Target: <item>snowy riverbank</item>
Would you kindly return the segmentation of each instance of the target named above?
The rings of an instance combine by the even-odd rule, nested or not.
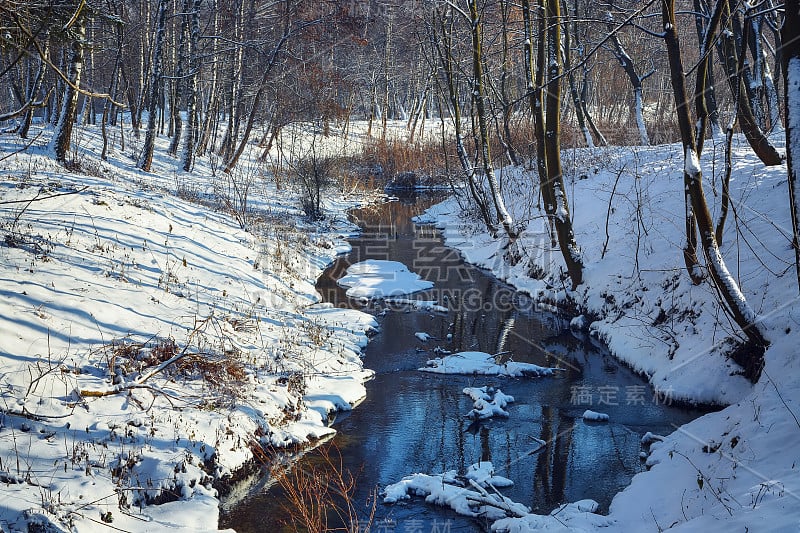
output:
[[[798,291],[794,270],[785,166],[765,168],[740,138],[734,151],[731,193],[735,216],[729,217],[722,248],[729,266],[766,327],[771,342],[762,379],[754,386],[738,374],[738,366],[727,358],[732,331],[708,284],[692,285],[682,263],[683,230],[682,155],[680,146],[622,147],[564,152],[566,178],[577,240],[587,265],[583,284],[571,292],[563,278],[563,258],[550,245],[547,229],[530,188],[535,174],[525,171],[504,169],[504,194],[525,230],[520,239],[515,264],[509,264],[507,253],[480,228],[478,222],[465,217],[453,198],[431,209],[423,218],[441,227],[447,244],[460,250],[466,259],[541,300],[572,303],[596,320],[585,324],[589,333],[605,342],[616,357],[648,377],[659,398],[730,406],[696,420],[649,447],[648,472],[637,475],[629,488],[616,496],[610,510],[612,529],[621,531],[702,530],[794,530],[800,522],[800,479],[796,455],[789,444],[800,438],[800,360],[796,355],[798,340]],[[703,163],[708,200],[719,210],[723,146],[708,146]],[[525,522],[510,519],[502,523],[502,531],[525,531]]]
[[[128,531],[216,531],[219,484],[252,461],[259,447],[297,445],[330,434],[328,410],[349,409],[363,399],[370,372],[363,369],[359,354],[376,322],[369,314],[319,305],[314,281],[336,255],[349,249],[343,238],[355,229],[346,219],[345,209],[371,198],[350,191],[325,204],[326,220],[312,225],[304,220],[295,191],[277,189],[254,155],[229,176],[221,173],[216,157],[199,158],[192,174],[175,173],[176,161],[166,156],[166,145],[159,147],[152,174],[134,170],[137,141],[129,138],[126,153],[112,152],[107,163],[90,154],[100,152],[98,131],[84,129],[77,143],[79,172],[71,173],[52,161],[39,141],[26,152],[10,155],[24,145],[10,138],[4,138],[0,200],[4,244],[0,249],[1,288],[0,315],[0,478],[4,485],[0,517],[1,531],[27,531],[30,524],[43,524],[43,531],[94,530],[108,526]],[[244,189],[249,211],[239,208]]]

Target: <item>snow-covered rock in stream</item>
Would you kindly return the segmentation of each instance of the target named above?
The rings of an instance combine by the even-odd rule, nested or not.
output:
[[[587,409],[582,415],[582,418],[587,421],[598,422],[605,422],[609,421],[609,415],[605,413],[598,412]]]
[[[340,286],[347,288],[346,294],[349,298],[360,299],[375,299],[402,296],[429,289],[435,286],[433,282],[422,280],[419,275],[408,270],[408,266],[396,261],[370,259],[365,261],[351,265],[347,270],[346,275],[337,281]]]
[[[540,366],[535,364],[510,361],[503,363],[497,363],[494,356],[485,352],[475,351],[465,351],[456,353],[439,358],[428,360],[425,367],[419,368],[420,371],[440,374],[493,375],[515,377],[532,377],[551,376],[561,369]]]
[[[509,413],[505,409],[508,404],[515,401],[513,396],[504,394],[501,390],[486,386],[482,387],[465,387],[462,392],[474,401],[473,408],[466,416],[474,420],[484,420],[495,416],[508,417]]]

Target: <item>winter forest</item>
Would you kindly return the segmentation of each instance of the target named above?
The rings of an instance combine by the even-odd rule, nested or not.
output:
[[[365,532],[689,531],[798,531],[800,519],[800,231],[800,0],[0,0],[0,251],[0,532]]]

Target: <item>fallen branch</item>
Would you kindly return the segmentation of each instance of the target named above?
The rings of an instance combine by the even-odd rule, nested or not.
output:
[[[19,153],[26,151],[42,134],[42,132],[40,132],[23,147],[2,157],[0,157],[0,161],[3,161]]]
[[[78,194],[87,190],[90,186],[86,186],[82,188],[74,191],[72,191],[45,196],[39,197],[38,194],[34,197],[29,199],[8,201],[1,201],[0,205],[5,205],[23,203],[31,203],[35,201],[40,201],[73,194]]]
[[[117,394],[134,389],[144,388],[169,396],[163,391],[146,384],[145,382],[168,367],[187,356],[194,354],[188,351],[194,336],[206,325],[210,322],[214,315],[212,314],[198,324],[188,337],[187,342],[183,350],[136,379],[132,381],[122,383],[103,389],[77,389],[78,394],[82,397],[103,397]]]
[[[69,417],[72,414],[58,415],[43,415],[31,413],[25,409],[19,411],[0,408],[0,414],[10,416],[25,418],[34,421],[45,421],[55,419],[60,419]]]
[[[521,518],[528,516],[528,513],[523,513],[509,505],[505,500],[499,501],[494,498],[482,487],[473,479],[469,479],[469,484],[477,490],[481,494],[477,496],[470,494],[466,494],[466,499],[482,505],[491,506],[503,510],[510,516]]]

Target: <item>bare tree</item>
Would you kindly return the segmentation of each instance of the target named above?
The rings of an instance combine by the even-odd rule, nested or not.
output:
[[[664,35],[670,68],[672,85],[684,154],[684,178],[688,191],[709,273],[723,307],[750,341],[752,349],[739,355],[739,364],[743,366],[746,376],[756,382],[763,367],[763,352],[769,344],[764,335],[756,314],[749,305],[738,284],[729,271],[719,249],[715,236],[713,223],[706,201],[702,184],[702,172],[697,153],[697,149],[691,117],[680,45],[675,14],[675,0],[662,0],[662,18],[664,26]]]
[[[632,59],[619,38],[618,33],[613,26],[613,16],[609,11],[606,15],[607,24],[610,34],[610,41],[612,45],[612,52],[628,78],[632,88],[633,94],[633,106],[639,137],[640,144],[645,145],[650,144],[643,113],[643,81],[654,73],[654,69],[643,75],[639,74]]]
[[[746,26],[744,31],[737,14],[731,11],[730,0],[719,0],[722,4],[722,19],[725,30],[721,32],[718,46],[718,50],[722,64],[725,70],[730,88],[734,96],[737,120],[746,138],[756,154],[766,166],[777,165],[782,163],[783,158],[771,143],[762,130],[754,113],[752,102],[747,96],[748,92],[747,84],[744,78],[746,70],[744,66],[746,47],[737,50],[737,42],[747,41]]]
[[[781,36],[782,48],[781,52],[784,77],[784,92],[786,115],[786,126],[785,130],[788,179],[788,191],[792,224],[792,243],[795,253],[795,261],[798,285],[800,289],[800,233],[797,228],[800,221],[800,197],[798,197],[798,166],[800,166],[800,0],[784,0],[785,17]]]
[[[144,144],[138,166],[143,171],[149,171],[151,167],[155,145],[158,97],[162,79],[162,53],[164,45],[167,9],[170,0],[159,0],[157,15],[157,25],[153,48],[153,55],[151,76],[149,88],[148,107],[148,121]]]
[[[473,84],[473,94],[479,130],[481,153],[481,159],[485,176],[490,188],[490,194],[499,220],[505,231],[510,242],[515,241],[518,236],[513,220],[505,204],[493,167],[491,153],[491,144],[487,118],[485,82],[483,68],[482,26],[480,19],[477,0],[469,0],[469,19],[471,30],[472,48]]]
[[[83,70],[85,31],[84,17],[79,13],[82,9],[78,8],[72,28],[73,34],[68,71],[68,79],[64,87],[64,93],[62,97],[62,106],[57,126],[52,138],[50,146],[54,153],[56,160],[62,163],[66,162],[66,157],[71,145],[71,139],[74,123],[76,118],[80,83]]]

